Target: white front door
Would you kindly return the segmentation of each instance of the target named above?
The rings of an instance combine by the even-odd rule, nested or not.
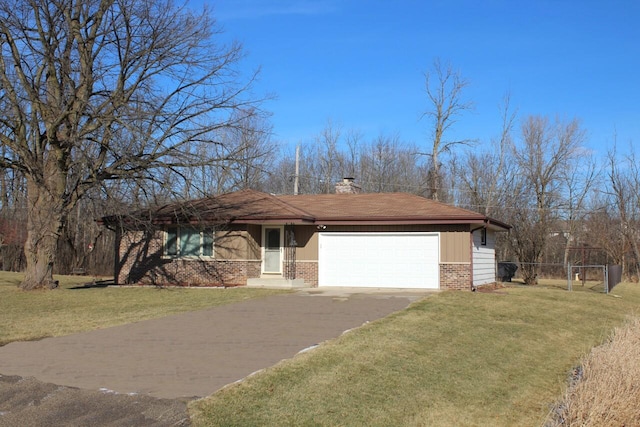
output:
[[[262,238],[263,244],[263,253],[262,272],[266,274],[282,274],[283,235],[284,235],[282,226],[263,226],[263,234]]]

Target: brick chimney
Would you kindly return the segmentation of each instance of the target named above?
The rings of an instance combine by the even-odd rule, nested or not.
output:
[[[354,182],[354,177],[346,177],[340,182],[336,183],[335,188],[335,194],[357,194],[361,192],[361,187],[357,186]]]

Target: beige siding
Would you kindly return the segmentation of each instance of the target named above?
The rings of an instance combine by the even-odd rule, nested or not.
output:
[[[246,230],[231,229],[229,230],[216,231],[215,248],[215,257],[219,259],[239,260],[254,259],[260,259],[260,250],[259,243],[255,238],[255,234],[252,229]],[[258,228],[258,234],[259,232],[259,225]]]
[[[295,236],[297,244],[296,257],[296,261],[316,261],[318,258],[318,237],[315,226],[295,226]]]
[[[470,232],[441,232],[441,263],[458,263],[462,262],[466,263],[470,262],[470,254],[471,250],[470,241]]]
[[[247,228],[247,259],[254,259],[261,260],[261,243],[262,229],[261,225],[248,225]]]
[[[246,243],[242,231],[235,231],[226,230],[222,231],[216,231],[215,242],[215,258],[222,259],[245,259],[246,251]]]

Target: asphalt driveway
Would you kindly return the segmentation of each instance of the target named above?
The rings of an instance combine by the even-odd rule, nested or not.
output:
[[[315,290],[246,301],[214,308],[83,333],[31,342],[14,342],[0,348],[0,385],[15,382],[10,378],[34,378],[38,382],[114,396],[126,395],[186,402],[192,398],[207,396],[227,385],[329,339],[339,336],[343,332],[402,309],[426,294],[419,292],[380,291],[364,293],[336,289],[323,292]],[[0,426],[13,409],[3,407],[3,394],[0,386]]]

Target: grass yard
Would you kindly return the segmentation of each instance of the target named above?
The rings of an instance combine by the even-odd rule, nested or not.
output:
[[[273,290],[238,288],[217,289],[126,287],[82,287],[86,282],[91,282],[91,278],[76,276],[55,276],[60,282],[60,288],[53,291],[22,291],[17,287],[23,276],[19,273],[0,272],[0,346],[12,341],[33,340],[51,336],[59,336],[82,331],[118,325],[230,303],[250,298],[259,297],[282,292]]]
[[[539,426],[543,424],[553,403],[561,397],[566,388],[569,372],[592,347],[604,341],[615,327],[637,313],[640,302],[640,286],[636,284],[621,284],[608,296],[576,285],[573,293],[562,289],[562,284],[550,284],[546,286],[526,287],[516,285],[494,293],[446,292],[422,300],[403,311],[367,325],[262,372],[191,405],[194,426],[296,425],[349,426]]]

